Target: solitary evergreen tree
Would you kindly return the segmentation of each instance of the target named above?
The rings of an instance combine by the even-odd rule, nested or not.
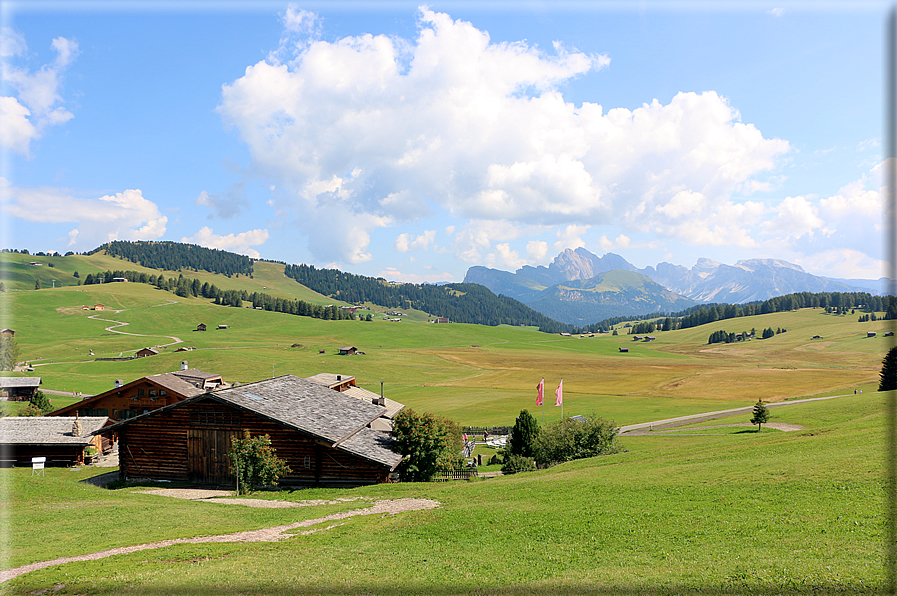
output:
[[[539,434],[540,429],[537,421],[525,408],[517,418],[511,433],[509,444],[509,449],[511,454],[526,457],[535,457],[535,442]]]
[[[758,433],[761,429],[762,423],[768,422],[769,414],[767,407],[763,404],[762,400],[758,400],[758,401],[753,408],[753,416],[750,422],[758,425]]]
[[[35,283],[35,290],[40,290],[42,286],[41,284],[41,280],[39,279],[37,279]]]
[[[879,391],[888,391],[897,389],[897,347],[893,347],[888,352],[883,361],[880,376],[880,380]]]

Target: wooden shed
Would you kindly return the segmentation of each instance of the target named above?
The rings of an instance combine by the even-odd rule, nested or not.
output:
[[[30,401],[35,394],[42,382],[41,377],[0,377],[0,398],[9,401]]]
[[[95,304],[93,308],[93,310],[98,311],[103,311],[105,310],[105,306],[102,304]]]
[[[158,351],[152,348],[146,347],[136,352],[136,357],[140,358],[143,357],[158,355]]]
[[[353,355],[357,353],[357,348],[353,346],[345,346],[339,348],[339,355]]]
[[[627,353],[629,352],[629,348],[627,347],[619,347],[619,352]]]
[[[231,441],[247,431],[253,436],[268,434],[278,456],[287,461],[292,471],[281,483],[303,485],[352,486],[385,482],[403,458],[393,450],[392,437],[367,427],[384,413],[386,409],[289,375],[203,394],[105,428],[100,434],[117,433],[119,438],[120,473],[123,478],[145,478],[231,485],[233,481],[228,456]]]
[[[205,331],[207,330],[207,326],[203,323],[197,324],[196,331]]]
[[[5,329],[0,330],[0,336],[7,337],[15,337],[15,332],[13,329],[7,328],[3,328]]]
[[[207,373],[194,369],[184,369],[170,373],[163,373],[140,378],[126,384],[116,380],[113,388],[52,412],[49,416],[108,416],[111,422],[128,419],[147,412],[202,394],[207,390],[220,388],[224,383],[221,374]]]
[[[108,452],[112,448],[109,440],[93,434],[107,422],[106,417],[91,417],[77,418],[81,431],[75,434],[75,417],[5,417],[0,419],[0,462],[3,466],[16,465],[31,465],[31,457],[47,457],[47,466],[67,466],[82,463],[84,448],[92,446],[102,453]]]

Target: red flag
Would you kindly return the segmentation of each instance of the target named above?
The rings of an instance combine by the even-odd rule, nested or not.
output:
[[[544,377],[537,386],[538,393],[536,403],[537,407],[543,405],[544,389]]]
[[[563,380],[561,380],[557,389],[555,393],[556,395],[556,402],[555,406],[562,406],[563,402]]]

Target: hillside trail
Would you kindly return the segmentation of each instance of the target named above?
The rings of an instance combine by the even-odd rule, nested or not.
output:
[[[117,330],[118,327],[128,326],[130,323],[115,320],[102,318],[97,315],[91,315],[88,318],[100,321],[114,323],[116,324],[105,328],[105,330],[114,333],[133,336],[144,337],[162,337],[174,340],[171,342],[166,344],[162,344],[158,347],[166,347],[180,343],[184,341],[178,337],[174,336],[143,334],[131,333]],[[154,306],[165,306],[176,303],[176,301],[170,301],[167,304],[159,305]],[[115,314],[122,312],[128,309],[116,310]]]
[[[167,347],[179,344],[184,342],[181,338],[174,336],[132,333],[118,330],[118,327],[128,326],[130,323],[109,319],[102,318],[98,315],[91,315],[86,318],[115,324],[104,328],[104,330],[113,333],[138,337],[151,337],[156,338],[160,337],[172,340],[171,342],[164,344],[157,345],[156,347]],[[60,364],[63,362],[31,362],[30,366],[34,367],[41,366],[47,366],[53,364]],[[167,303],[149,306],[148,308],[168,306],[179,302],[167,299]],[[121,309],[112,311],[114,315],[131,309]],[[93,360],[85,360],[81,361],[73,361],[76,363],[86,363],[93,362]],[[139,350],[127,350],[127,352],[135,352]],[[72,363],[72,361],[67,361],[64,363]],[[23,371],[27,367],[22,367]]]
[[[290,524],[228,534],[202,537],[172,539],[132,546],[115,548],[79,556],[63,557],[48,561],[38,562],[0,571],[0,583],[4,582],[29,572],[67,563],[102,559],[107,557],[180,544],[259,542],[275,542],[298,535],[306,535],[333,528],[343,524],[333,524],[323,528],[316,528],[293,534],[291,530],[308,527],[330,521],[343,520],[357,516],[378,515],[394,515],[398,513],[436,508],[442,504],[437,501],[428,499],[403,498],[391,500],[375,501],[371,507],[343,512]]]

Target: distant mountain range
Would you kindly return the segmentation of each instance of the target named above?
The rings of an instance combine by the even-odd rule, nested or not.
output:
[[[587,324],[613,316],[624,316],[681,310],[702,302],[727,303],[746,303],[799,292],[862,292],[879,293],[880,283],[866,280],[837,280],[809,274],[797,265],[776,259],[754,259],[738,261],[735,265],[727,265],[702,257],[692,269],[664,262],[655,267],[637,268],[620,255],[608,253],[600,257],[583,248],[566,250],[557,256],[548,267],[523,266],[514,273],[478,266],[469,269],[463,282],[484,285],[495,293],[515,298],[539,312],[560,321],[577,325]]]

